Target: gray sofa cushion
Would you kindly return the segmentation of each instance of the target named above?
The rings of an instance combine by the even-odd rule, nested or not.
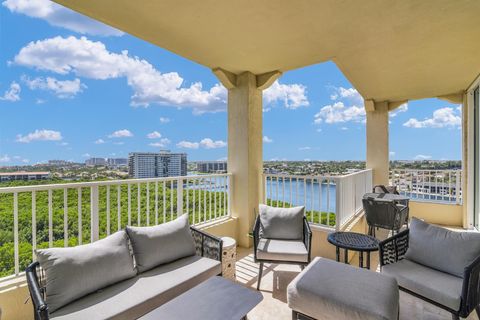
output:
[[[41,267],[46,271],[46,303],[48,304],[49,312],[53,312],[72,301],[104,287],[135,276],[136,272],[128,245],[128,238],[126,232],[122,230],[94,243],[68,248],[53,248],[36,250],[36,255]]]
[[[50,319],[60,320],[127,319],[136,319],[197,285],[211,277],[218,275],[221,271],[221,265],[219,261],[197,256],[191,256],[163,265],[140,274],[135,277],[113,285],[78,300],[58,310],[50,315]]]
[[[288,240],[266,239],[261,238],[259,242],[257,249],[257,258],[259,259],[281,261],[304,262],[308,262],[308,252],[304,244],[301,240]]]
[[[480,256],[480,233],[476,232],[461,232],[453,231],[426,223],[420,220],[413,218],[410,225],[409,238],[409,247],[405,255],[407,259],[459,277],[463,277],[464,268],[473,262],[476,258]]]
[[[195,244],[189,226],[188,215],[185,214],[172,221],[160,225],[149,227],[135,227],[127,226],[126,230],[131,241],[137,268],[139,272],[143,272],[159,265],[167,263],[189,256],[195,255]]]
[[[260,204],[259,209],[259,214],[261,226],[260,231],[260,236],[263,238],[273,239],[294,240],[302,239],[303,235],[303,225],[304,207],[282,208],[271,207],[266,205]]]
[[[400,286],[450,308],[458,311],[460,307],[463,279],[444,272],[438,271],[406,259],[404,259],[396,263],[386,265],[382,267],[382,273],[392,276],[396,278]]]
[[[388,276],[368,270],[355,267],[324,258],[317,257],[287,286],[287,296],[288,306],[294,310],[316,319],[356,319],[397,320],[399,305],[399,294],[397,282],[393,277]]]

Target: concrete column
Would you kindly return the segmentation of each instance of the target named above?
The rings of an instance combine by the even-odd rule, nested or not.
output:
[[[366,142],[367,148],[366,163],[366,167],[373,170],[373,185],[383,184],[384,185],[388,185],[389,175],[389,106],[388,102],[376,102],[372,100],[365,100],[366,116]]]
[[[258,210],[258,204],[263,200],[262,175],[263,171],[262,120],[262,90],[257,88],[256,76],[248,71],[237,76],[236,86],[228,90],[228,171],[233,174],[233,193],[231,205],[232,214],[238,218],[237,239],[240,246],[251,247],[251,240],[248,235],[252,228],[254,221],[254,210]]]

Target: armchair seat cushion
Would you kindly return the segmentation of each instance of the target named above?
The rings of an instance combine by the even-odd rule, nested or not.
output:
[[[399,285],[404,288],[456,311],[460,309],[461,298],[463,279],[431,268],[417,263],[407,259],[404,259],[395,263],[382,266],[382,273],[395,277]]]
[[[258,244],[257,251],[257,259],[264,260],[284,261],[299,262],[308,262],[308,252],[306,247],[304,243],[300,240],[287,240],[267,239],[261,238]]]

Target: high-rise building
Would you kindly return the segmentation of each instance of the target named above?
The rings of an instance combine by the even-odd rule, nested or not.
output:
[[[227,170],[227,162],[225,161],[202,161],[196,163],[197,169],[198,172],[203,173],[207,173],[226,172]]]
[[[128,164],[128,159],[126,158],[107,158],[107,164],[110,166],[127,166]]]
[[[136,178],[149,178],[160,177],[183,176],[187,175],[187,153],[172,153],[168,151],[161,151],[157,153],[151,152],[134,152],[129,154],[128,163],[130,176]]]
[[[85,161],[85,164],[89,166],[101,165],[105,165],[107,164],[107,160],[104,158],[90,158]]]

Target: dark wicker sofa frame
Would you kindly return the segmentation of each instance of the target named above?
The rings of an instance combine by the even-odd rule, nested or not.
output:
[[[430,303],[447,311],[452,314],[452,319],[456,320],[460,317],[465,318],[475,309],[478,316],[480,317],[480,260],[480,255],[471,264],[465,268],[464,273],[460,309],[458,310],[454,310],[429,299],[421,295],[400,286],[401,290]],[[403,259],[408,248],[409,240],[409,229],[407,229],[379,243],[380,264],[382,268],[385,265],[395,263]]]
[[[38,262],[32,262],[26,269],[26,278],[34,310],[34,320],[49,320],[48,307],[45,301],[46,294],[45,279],[45,275]],[[194,227],[190,227],[193,238],[195,242],[196,252],[197,256],[207,257],[221,262],[223,241],[219,238],[198,229]]]
[[[260,218],[261,217],[257,216],[254,227],[253,231],[254,249],[254,259],[255,263],[259,263],[259,271],[257,283],[257,290],[259,290],[262,276],[263,272],[263,267],[264,263],[294,264],[299,265],[303,268],[310,263],[311,259],[311,246],[312,232],[309,224],[306,218],[307,217],[303,217],[303,236],[302,240],[305,245],[308,252],[308,258],[307,262],[288,261],[272,260],[261,259],[257,258],[257,249],[260,239]]]

